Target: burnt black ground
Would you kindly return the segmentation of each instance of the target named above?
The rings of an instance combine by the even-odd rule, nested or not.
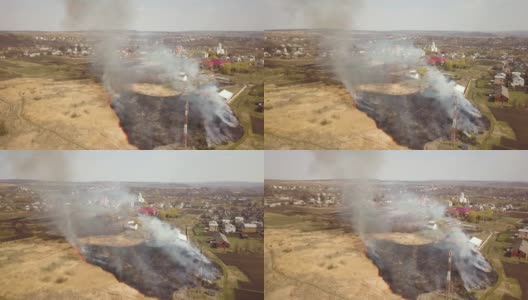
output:
[[[206,288],[218,290],[219,288],[214,285],[201,280],[195,272],[176,260],[168,254],[172,246],[155,247],[145,244],[129,247],[116,247],[89,245],[84,245],[82,248],[83,254],[89,262],[102,268],[106,271],[113,273],[118,280],[127,284],[135,288],[146,296],[155,297],[162,300],[171,300],[174,292],[183,288],[191,288],[200,284]],[[214,270],[219,276],[221,268],[215,264],[203,265],[203,270]]]
[[[188,148],[203,149],[208,148],[206,132],[204,125],[204,118],[199,106],[199,102],[190,95],[167,97],[155,97],[132,92],[128,92],[113,100],[112,107],[120,119],[120,124],[127,136],[129,143],[137,147],[141,150],[151,150],[159,147],[171,145],[175,147],[183,147],[184,145],[185,104],[188,98],[190,104],[189,109],[188,140]],[[242,137],[244,132],[242,127],[239,126],[235,128],[225,125],[219,118],[214,118],[214,124],[221,135],[229,137],[231,141],[236,141]]]
[[[451,133],[452,119],[446,112],[441,103],[433,98],[426,97],[418,93],[409,95],[390,95],[378,93],[368,93],[364,92],[356,102],[359,109],[364,112],[376,122],[377,126],[388,134],[399,144],[413,149],[422,150],[426,144],[439,138],[449,138]],[[481,118],[476,118],[466,114],[467,118],[478,124],[484,129],[489,128],[489,122],[485,117]]]
[[[407,299],[416,299],[421,294],[439,290],[445,290],[447,279],[449,248],[449,243],[444,242],[422,245],[405,245],[385,240],[369,240],[367,243],[367,255],[379,269],[380,274],[389,285],[393,292]],[[452,277],[452,281],[455,292],[464,299],[473,299],[471,294],[466,291],[464,287],[463,282],[453,262]],[[482,280],[488,284],[492,284],[497,281],[498,276],[495,271],[488,273],[483,272],[479,270],[477,273]]]

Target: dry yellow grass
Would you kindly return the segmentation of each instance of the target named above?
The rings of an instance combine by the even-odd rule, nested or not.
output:
[[[181,93],[179,93],[175,90],[162,85],[157,84],[141,83],[131,84],[131,90],[132,90],[138,93],[150,96],[159,97],[169,97],[176,96]]]
[[[8,134],[0,137],[0,148],[5,149],[52,150],[67,149],[135,149],[128,142],[125,134],[119,126],[119,120],[109,103],[109,96],[101,85],[91,81],[55,81],[47,79],[23,78],[0,82],[0,120],[4,120]]]
[[[271,300],[278,299],[403,299],[391,292],[389,287],[379,275],[376,266],[364,255],[363,244],[357,236],[345,233],[339,230],[329,231],[302,232],[297,230],[287,229],[274,229],[266,228],[265,251],[265,290],[266,298]]]
[[[265,85],[265,149],[349,149],[353,150],[374,149],[406,149],[393,141],[391,137],[377,127],[374,121],[364,113],[355,108],[352,98],[346,89],[335,86],[328,86],[320,83],[283,87],[277,87],[273,85]]]
[[[68,243],[56,241],[45,241],[32,238],[17,241],[1,243],[0,250],[0,299],[11,299],[15,300],[30,299],[54,299],[58,300],[65,299],[98,299],[107,300],[130,299],[153,299],[144,296],[136,290],[119,281],[110,273],[104,271],[100,268],[84,262]]]
[[[417,93],[419,90],[419,86],[415,85],[406,85],[399,83],[379,83],[375,84],[366,84],[360,85],[355,87],[355,91],[360,92],[366,92],[381,93],[391,95],[407,95]]]

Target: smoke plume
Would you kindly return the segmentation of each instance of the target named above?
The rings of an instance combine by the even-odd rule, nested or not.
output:
[[[217,267],[177,228],[169,225],[154,217],[138,215],[138,209],[144,204],[139,202],[138,194],[131,192],[126,184],[112,182],[98,183],[84,183],[72,182],[79,172],[84,172],[73,167],[71,154],[59,151],[51,151],[46,153],[24,152],[10,157],[5,166],[17,178],[48,178],[55,181],[40,183],[34,190],[45,205],[47,214],[53,221],[50,230],[63,236],[73,247],[77,248],[86,260],[113,272],[118,278],[130,276],[138,279],[138,274],[150,274],[151,278],[145,278],[146,282],[169,271],[171,276],[179,280],[170,285],[170,289],[183,287],[188,283],[191,287],[198,280],[213,281],[219,274]],[[149,256],[150,251],[160,251],[168,258],[164,262],[162,258],[153,261]],[[181,268],[174,270],[168,267],[161,271],[150,263],[160,264],[160,260],[167,266],[175,265]],[[130,219],[140,225],[138,231],[126,231],[125,225],[130,224]],[[117,241],[126,241],[122,245]],[[123,271],[126,265],[128,272]]]
[[[465,97],[463,92],[455,89],[456,82],[450,80],[435,67],[427,64],[425,53],[422,49],[415,47],[412,41],[400,38],[385,38],[380,36],[381,40],[366,40],[362,38],[351,38],[346,34],[336,34],[323,39],[322,44],[325,49],[334,49],[331,61],[334,70],[339,79],[347,88],[360,107],[369,107],[370,101],[358,88],[362,85],[372,83],[393,83],[392,75],[390,71],[390,67],[400,68],[404,74],[408,70],[414,70],[421,69],[425,70],[425,76],[418,79],[420,87],[415,91],[422,96],[436,101],[432,105],[442,110],[449,119],[456,119],[457,129],[468,134],[477,134],[484,125],[481,120],[482,115]],[[403,127],[406,123],[421,122],[421,120],[415,120],[409,111],[405,118],[401,118]],[[392,105],[404,105],[400,103],[385,103],[387,112],[378,112],[378,114],[390,113]],[[450,128],[439,123],[437,127]],[[407,109],[412,110],[413,106]],[[444,135],[449,133],[443,132]]]
[[[158,43],[141,34],[127,31],[134,26],[134,22],[138,13],[133,1],[121,0],[97,0],[93,1],[73,0],[65,0],[65,12],[64,27],[68,30],[89,30],[91,39],[95,40],[94,51],[92,57],[94,70],[101,75],[101,79],[103,84],[112,97],[115,107],[122,107],[122,103],[117,101],[132,83],[149,82],[155,77],[157,83],[168,84],[178,91],[191,94],[199,94],[201,97],[190,97],[196,100],[194,104],[203,115],[207,136],[207,141],[210,146],[228,141],[235,138],[229,134],[229,130],[217,130],[221,121],[227,128],[236,128],[239,124],[238,120],[226,102],[217,95],[216,82],[210,78],[207,84],[199,83],[199,61],[182,54],[177,54],[162,43]],[[133,51],[134,55],[140,54],[139,61],[131,59],[129,51]],[[143,132],[144,135],[151,135],[151,132]]]
[[[314,152],[311,171],[324,178],[345,179],[354,179],[342,185],[344,207],[342,213],[343,219],[351,223],[354,231],[360,236],[372,255],[376,255],[378,243],[369,239],[372,233],[400,232],[408,233],[422,231],[432,222],[436,224],[451,224],[436,230],[438,237],[445,240],[453,252],[454,263],[466,289],[482,288],[490,282],[482,275],[491,272],[492,268],[476,247],[469,242],[469,237],[462,231],[458,222],[446,216],[447,205],[434,199],[428,199],[427,195],[420,197],[410,192],[403,193],[397,189],[392,189],[390,184],[382,184],[374,180],[378,175],[383,166],[384,155],[376,151],[361,152],[355,153],[334,151]],[[408,265],[406,272],[418,272],[413,265],[417,266],[418,260]],[[385,192],[379,193],[382,185]],[[442,264],[447,263],[442,261],[437,263]],[[442,288],[438,283],[437,289]]]
[[[354,23],[354,18],[351,17],[359,13],[363,5],[363,1],[359,0],[331,0],[327,1],[311,0],[290,0],[288,1],[275,1],[279,6],[286,11],[292,12],[292,16],[305,26],[309,28],[328,29],[337,29],[344,30],[355,24]]]

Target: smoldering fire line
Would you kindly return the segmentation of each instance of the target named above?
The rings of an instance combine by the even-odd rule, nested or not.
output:
[[[322,47],[334,53],[330,58],[335,74],[351,93],[358,108],[374,119],[379,127],[388,133],[400,144],[415,149],[423,149],[426,144],[440,138],[449,139],[453,131],[460,132],[462,137],[470,137],[481,133],[489,128],[489,121],[464,95],[456,86],[456,82],[449,80],[435,67],[427,64],[424,51],[414,46],[412,41],[391,37],[380,40],[364,40],[360,38],[350,38],[349,33],[333,33],[321,40]],[[407,70],[420,69],[424,69],[424,75],[415,80],[415,92],[410,92],[411,88],[404,88],[404,79],[400,74]],[[400,85],[401,94],[391,94],[385,85]],[[371,90],[373,85],[381,85],[376,91]]]
[[[311,171],[339,176],[335,179],[356,178],[353,182],[342,184],[343,206],[339,217],[346,223],[350,224],[353,230],[363,241],[366,247],[366,254],[380,270],[382,276],[396,293],[415,299],[420,294],[445,289],[447,285],[448,253],[453,253],[453,266],[452,283],[459,295],[466,295],[469,290],[484,288],[494,283],[497,279],[497,274],[464,232],[456,221],[447,216],[445,204],[426,197],[418,197],[410,193],[395,193],[385,194],[381,197],[375,193],[371,179],[382,167],[383,155],[361,156],[352,159],[350,153],[333,152],[326,155],[315,155]],[[410,246],[387,241],[376,237],[376,233],[391,233],[396,232],[410,234],[422,231],[432,224],[434,225],[435,241],[425,245]],[[418,288],[410,283],[420,282]],[[445,224],[440,227],[436,224]],[[406,278],[401,280],[394,278]]]
[[[111,273],[119,280],[135,288],[145,295],[170,300],[175,291],[200,286],[215,290],[220,288],[213,283],[221,274],[221,268],[204,255],[192,242],[187,240],[179,229],[171,226],[154,217],[141,215],[137,216],[138,197],[129,193],[126,188],[118,187],[108,190],[108,186],[104,191],[92,191],[81,194],[71,190],[40,195],[55,205],[53,230],[58,230],[71,245],[83,261],[98,266]],[[128,231],[126,225],[132,222],[140,224],[135,231]]]
[[[93,70],[99,75],[103,84],[112,97],[112,105],[120,120],[121,126],[128,137],[129,142],[141,149],[153,149],[164,146],[171,146],[179,148],[197,148],[202,149],[240,139],[243,134],[243,130],[237,118],[227,103],[218,95],[216,82],[210,78],[206,84],[200,76],[199,62],[182,54],[177,54],[160,44],[141,39],[126,30],[135,19],[137,10],[133,2],[120,0],[106,1],[97,0],[93,1],[65,0],[66,14],[64,24],[65,28],[71,30],[80,29],[95,31],[90,33],[95,43],[92,59]],[[135,94],[130,92],[129,85],[144,82],[150,83],[153,79],[153,72],[156,83],[170,86],[181,94],[190,95],[182,105],[177,99],[167,98],[157,102],[175,102],[167,105],[137,105]],[[189,106],[189,101],[194,110],[198,112],[190,121],[194,125],[190,128],[188,120],[191,116],[177,112]],[[137,114],[141,115],[148,114],[147,118],[137,118]],[[154,123],[145,129],[146,122]],[[167,110],[167,106],[172,106],[173,109]],[[177,104],[183,107],[174,108]],[[133,54],[129,51],[135,49]]]

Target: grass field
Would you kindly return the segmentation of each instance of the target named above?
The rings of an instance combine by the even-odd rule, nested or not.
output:
[[[472,78],[471,82],[468,87],[467,96],[490,121],[491,125],[489,131],[478,137],[480,145],[479,149],[486,150],[505,147],[504,141],[515,141],[519,139],[514,130],[508,120],[498,120],[491,109],[506,108],[513,108],[521,110],[528,107],[528,93],[521,91],[517,91],[510,89],[510,102],[505,104],[492,102],[489,101],[489,95],[494,93],[494,87],[491,81],[490,72],[492,68],[484,65],[475,65],[467,69],[458,70],[454,73],[459,77]]]
[[[265,287],[266,299],[355,299],[350,295],[361,295],[362,299],[402,299],[398,295],[393,295],[388,286],[378,274],[378,270],[374,265],[364,254],[364,246],[360,239],[352,233],[347,233],[341,229],[330,229],[327,217],[331,210],[322,209],[319,213],[316,209],[310,210],[302,210],[298,215],[289,210],[281,211],[273,209],[272,212],[266,210],[265,219],[266,236],[265,245]]]
[[[40,58],[24,59],[10,59],[0,60],[0,81],[5,80],[22,77],[29,78],[46,78],[56,80],[73,80],[93,78],[93,76],[90,71],[88,59],[82,58],[48,57],[38,57]]]
[[[505,256],[505,249],[511,247],[516,226],[518,225],[519,219],[515,218],[501,216],[493,221],[482,222],[478,224],[481,230],[487,233],[492,231],[493,235],[482,249],[482,253],[490,262],[499,275],[497,283],[489,289],[477,292],[478,299],[488,300],[497,299],[502,299],[507,295],[521,300],[521,290],[518,279],[507,277],[504,266],[505,263],[518,263],[518,259]],[[525,266],[528,267],[528,262]],[[524,297],[528,295],[522,295]]]

